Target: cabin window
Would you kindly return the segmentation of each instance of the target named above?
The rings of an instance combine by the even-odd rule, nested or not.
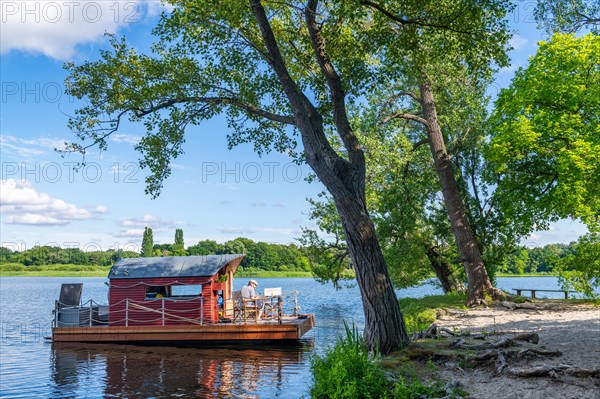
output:
[[[170,297],[171,295],[171,287],[169,286],[149,286],[147,287],[146,288],[146,299],[157,299],[165,297]]]
[[[172,297],[184,297],[197,296],[201,296],[202,292],[202,285],[176,285],[171,287],[172,289]]]

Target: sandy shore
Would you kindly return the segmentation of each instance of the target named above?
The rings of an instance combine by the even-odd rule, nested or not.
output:
[[[439,317],[438,326],[470,331],[474,333],[488,332],[499,332],[508,334],[534,332],[540,336],[539,347],[546,350],[559,350],[563,356],[547,358],[535,358],[515,365],[521,367],[541,365],[568,365],[588,369],[600,369],[600,308],[591,306],[559,303],[535,303],[543,309],[517,309],[511,310],[499,305],[487,308],[458,311]],[[570,399],[600,399],[600,380],[592,377],[581,378],[565,376],[523,378],[513,376],[507,373],[496,374],[493,369],[464,369],[455,364],[441,365],[442,376],[459,382],[461,388],[469,393],[471,398],[517,399],[546,399],[551,398]]]

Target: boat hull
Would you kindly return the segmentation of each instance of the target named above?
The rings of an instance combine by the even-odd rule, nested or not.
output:
[[[53,327],[52,332],[53,342],[125,343],[154,344],[162,344],[224,342],[222,343],[261,341],[297,341],[314,327],[314,315],[307,315],[301,318],[295,318],[284,320],[281,324],[275,323],[241,324],[232,323],[212,325],[150,326],[101,326],[79,327]]]

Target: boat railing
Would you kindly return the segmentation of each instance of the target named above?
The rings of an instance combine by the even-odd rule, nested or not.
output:
[[[123,325],[127,327],[131,324],[136,325],[148,324],[153,325],[159,324],[163,326],[169,324],[178,323],[202,325],[207,324],[215,324],[214,320],[220,320],[218,316],[222,315],[224,310],[211,306],[207,309],[203,308],[205,300],[202,296],[186,298],[182,297],[173,298],[167,297],[138,301],[126,298],[111,305],[110,325]],[[80,327],[105,326],[109,325],[108,312],[108,305],[103,305],[91,299],[78,306],[67,305],[56,301],[55,305],[53,327]],[[265,298],[265,304],[269,301],[272,318],[281,323],[284,316],[298,316],[300,308],[298,300],[298,290],[290,292],[283,292],[282,295]],[[199,302],[197,307],[177,309],[167,305],[171,303]],[[190,317],[194,308],[198,310],[198,314]],[[156,307],[155,302],[160,302],[160,306]],[[156,315],[156,317],[147,317],[150,315]],[[240,322],[246,322],[244,317]]]
[[[108,305],[104,305],[90,299],[86,302],[76,306],[55,301],[55,308],[53,311],[54,316],[53,323],[53,327],[72,326],[95,326],[108,325]]]
[[[204,308],[204,297],[175,298],[164,297],[147,300],[138,301],[128,298],[115,303],[111,307],[111,324],[129,326],[130,324],[139,325],[149,324],[154,325],[159,324],[163,326],[175,322],[179,323],[203,325],[209,321],[211,317],[205,317],[211,311]],[[198,306],[193,306],[182,309],[176,309],[169,306],[170,301],[172,303],[191,303],[196,302]],[[196,309],[197,315],[190,315]],[[157,316],[153,318],[148,317],[150,315]],[[157,302],[161,305],[156,306]]]

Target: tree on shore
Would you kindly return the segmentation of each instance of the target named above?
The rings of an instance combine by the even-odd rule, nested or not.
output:
[[[186,251],[184,245],[183,230],[178,228],[177,230],[176,228],[175,234],[174,243],[172,248],[174,257],[175,256],[184,256],[186,255]]]
[[[176,229],[175,233],[174,244],[176,246],[183,248],[184,246],[183,230],[181,229]]]
[[[564,261],[562,277],[567,287],[572,287],[590,294],[599,281],[598,262],[590,261],[600,250],[598,235],[600,228],[600,120],[600,36],[591,33],[582,37],[576,37],[572,34],[554,34],[550,40],[540,43],[537,53],[532,57],[528,66],[517,71],[511,85],[500,93],[492,118],[493,126],[491,138],[485,153],[497,182],[497,189],[505,200],[499,204],[509,217],[532,230],[548,228],[549,223],[564,218],[579,220],[587,226],[590,233],[579,238],[576,251]]]
[[[593,230],[598,230],[600,223],[600,97],[600,36],[591,34],[578,38],[570,34],[555,34],[550,41],[541,42],[536,55],[532,57],[528,66],[517,71],[510,86],[500,92],[492,118],[492,130],[491,139],[485,153],[493,172],[500,177],[497,190],[506,193],[501,204],[504,211],[513,219],[537,228],[545,227],[548,222],[564,218],[578,219]]]
[[[106,138],[116,130],[123,118],[144,123],[148,132],[137,147],[143,154],[140,166],[149,168],[152,173],[147,179],[147,192],[154,196],[159,194],[163,181],[170,173],[170,161],[181,154],[186,126],[197,124],[218,114],[225,114],[232,129],[229,139],[230,145],[251,141],[259,153],[273,148],[290,153],[295,148],[298,135],[303,145],[303,157],[332,195],[344,227],[363,302],[365,317],[365,338],[370,349],[387,353],[402,347],[409,341],[396,297],[365,201],[365,156],[349,122],[346,107],[349,93],[353,99],[361,95],[370,67],[362,54],[349,52],[354,43],[351,30],[337,29],[347,18],[334,3],[319,7],[316,0],[297,6],[281,3],[264,4],[259,0],[218,2],[181,0],[173,2],[174,10],[170,15],[164,15],[154,32],[159,38],[152,56],[140,54],[126,45],[125,41],[112,38],[112,51],[103,51],[101,60],[69,65],[68,92],[78,98],[86,98],[90,104],[79,110],[70,124],[82,139],[90,139],[102,149],[106,149]],[[70,149],[85,152],[86,146],[75,144]],[[328,131],[338,136],[334,143],[328,139]]]
[[[368,209],[365,190],[366,171],[365,154],[350,117],[350,105],[360,103],[369,93],[394,84],[416,70],[403,62],[412,55],[422,69],[432,61],[442,77],[455,66],[468,65],[476,70],[502,51],[506,38],[502,23],[507,7],[504,1],[479,2],[472,0],[453,1],[444,8],[436,1],[408,1],[394,22],[382,11],[399,3],[381,0],[380,4],[364,0],[320,3],[316,0],[299,3],[219,1],[173,0],[173,13],[163,15],[154,33],[159,39],[152,49],[153,55],[139,54],[119,38],[111,38],[112,50],[102,51],[101,60],[67,65],[70,75],[67,81],[67,93],[88,102],[69,123],[80,137],[93,143],[71,145],[70,149],[83,152],[94,144],[106,150],[107,139],[125,119],[144,123],[147,133],[136,147],[143,155],[140,164],[152,171],[147,180],[147,192],[154,196],[159,195],[164,180],[171,173],[170,161],[181,154],[186,128],[218,115],[226,115],[230,130],[229,145],[252,142],[259,153],[272,150],[294,154],[298,138],[302,143],[302,155],[297,159],[306,161],[330,193],[340,218],[361,294],[365,316],[365,338],[370,349],[386,353],[404,346],[408,341],[403,319]],[[435,71],[429,70],[412,83],[411,88],[421,85],[423,96],[445,83],[434,79]],[[442,54],[451,55],[455,50],[464,57],[437,62],[436,57]]]
[[[397,119],[402,119],[408,123],[421,125],[426,136],[434,163],[455,241],[467,276],[469,297],[467,305],[475,305],[485,302],[487,296],[500,299],[504,294],[493,286],[485,267],[483,258],[464,204],[451,156],[447,150],[446,138],[449,134],[444,135],[437,102],[459,91],[461,86],[482,87],[490,80],[493,64],[506,65],[508,61],[507,52],[510,33],[504,18],[512,6],[506,2],[500,1],[485,2],[465,1],[451,2],[441,11],[437,2],[422,2],[401,6],[393,1],[374,2],[363,0],[362,3],[375,10],[373,31],[379,34],[372,38],[386,53],[387,76],[391,92],[382,109],[382,124]],[[411,6],[419,13],[434,16],[429,25],[411,29],[412,21],[405,17]],[[435,26],[447,26],[443,33],[437,31]]]
[[[448,262],[444,255],[449,239],[445,226],[441,227],[436,224],[448,224],[436,216],[439,212],[432,212],[430,208],[438,203],[437,196],[439,188],[426,146],[412,144],[413,135],[418,133],[393,125],[378,126],[373,117],[377,110],[366,110],[360,114],[360,140],[367,154],[367,203],[376,227],[377,234],[395,287],[403,288],[419,284],[434,272],[445,292],[465,289],[454,274],[455,267]],[[318,230],[305,228],[300,241],[307,249],[313,263],[313,273],[319,281],[331,281],[339,287],[340,281],[353,278],[348,269],[351,265],[342,225],[335,212],[335,207],[331,197],[322,192],[317,198],[309,200],[310,206],[309,217],[316,223]]]
[[[141,256],[144,257],[153,257],[154,255],[153,244],[153,233],[151,228],[147,227],[145,227],[143,235],[143,237],[141,249]]]

